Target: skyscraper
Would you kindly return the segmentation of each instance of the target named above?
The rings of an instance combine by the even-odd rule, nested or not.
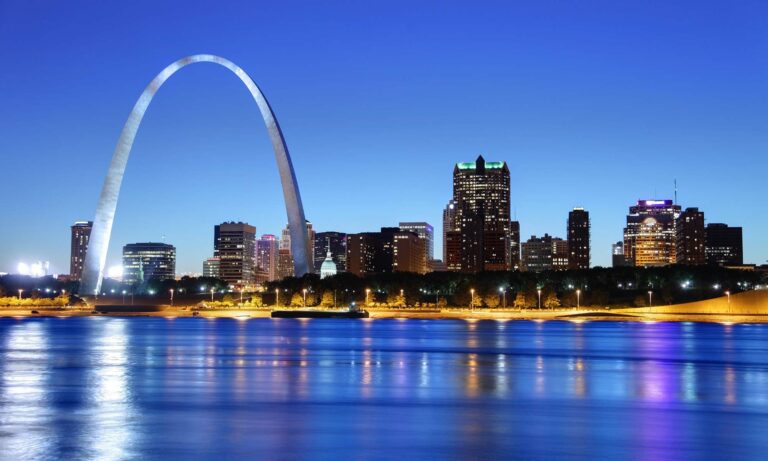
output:
[[[705,229],[705,222],[704,213],[695,208],[686,208],[679,216],[676,223],[676,261],[678,264],[695,265],[702,265],[706,263],[706,255],[705,248],[706,244]]]
[[[256,245],[256,228],[246,223],[238,222],[226,222],[214,227],[214,257],[218,257],[220,261],[219,277],[229,284],[246,285],[254,282]]]
[[[624,267],[629,265],[624,255],[624,243],[622,240],[612,244],[612,267]]]
[[[337,272],[342,272],[346,271],[347,244],[347,234],[341,232],[328,231],[324,232],[319,232],[315,234],[314,243],[314,267],[315,273],[320,273],[321,267],[327,256],[329,249]]]
[[[743,264],[743,252],[742,227],[733,227],[720,223],[710,223],[705,227],[706,249],[705,247],[706,259],[708,264],[725,266],[730,265],[739,265]]]
[[[291,252],[291,247],[290,226],[288,223],[282,231],[282,237],[280,241],[278,253],[278,278],[282,279],[290,276],[294,276],[294,261]],[[308,249],[311,260],[314,259],[315,233],[311,222],[307,220],[306,223],[310,248]],[[310,261],[312,262],[310,269],[314,271],[314,261]]]
[[[256,241],[256,265],[257,271],[265,273],[268,281],[272,281],[278,279],[278,251],[279,241],[275,235],[269,234],[263,234],[260,239]]]
[[[639,200],[636,205],[630,207],[626,220],[626,226],[624,230],[624,255],[628,264],[641,267],[648,266],[658,266],[676,263],[676,221],[682,209],[671,200]]]
[[[567,243],[568,247],[568,269],[588,269],[590,266],[590,227],[589,212],[581,208],[575,208],[569,212],[567,227],[568,231]]]
[[[220,278],[220,259],[217,257],[212,257],[203,261],[203,277]]]
[[[461,271],[470,272],[501,270],[508,270],[510,261],[509,253],[510,227],[510,175],[506,162],[486,162],[481,154],[475,162],[457,163],[454,168],[453,195],[456,211],[455,219],[458,230],[461,248],[459,258]],[[451,270],[450,261],[457,258],[449,254],[447,259]],[[450,231],[445,239],[451,240]]]
[[[447,270],[453,271],[457,271],[461,269],[460,254],[461,249],[459,228],[456,218],[457,211],[456,204],[452,198],[443,210],[443,261]]]
[[[380,232],[368,232],[348,235],[347,244],[348,257],[347,257],[348,271],[359,276],[375,274],[398,272],[413,272],[422,273],[426,272],[424,242],[415,232],[402,231],[398,228],[390,227],[383,227]]]
[[[521,270],[521,252],[520,229],[520,225],[519,221],[513,221],[510,222],[510,238],[509,245],[510,259],[509,268],[513,270]]]
[[[415,232],[419,238],[423,239],[425,243],[425,255],[426,261],[430,261],[434,259],[434,233],[433,226],[426,222],[399,222],[399,228],[403,231]]]
[[[70,269],[70,277],[74,280],[80,281],[81,277],[89,240],[93,222],[89,221],[77,221],[71,227],[71,246]]]
[[[122,260],[123,258],[123,282],[131,284],[144,282],[150,280],[169,280],[175,278],[176,248],[172,245],[163,243],[149,242],[144,243],[138,243],[128,244],[123,247]]]

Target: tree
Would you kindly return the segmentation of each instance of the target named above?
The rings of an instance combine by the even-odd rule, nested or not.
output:
[[[546,295],[543,303],[545,308],[552,309],[560,307],[560,301],[554,291],[549,291]]]
[[[302,293],[298,292],[295,292],[291,298],[290,306],[294,307],[303,307],[304,305],[304,298]]]
[[[646,307],[647,305],[647,301],[646,296],[640,295],[639,295],[635,297],[634,302],[634,306],[639,307]]]
[[[329,290],[327,290],[323,292],[320,304],[322,308],[323,307],[334,307],[334,295],[333,291]]]
[[[484,305],[492,309],[498,307],[500,303],[499,295],[496,293],[492,293],[487,295],[483,298]]]
[[[526,297],[524,292],[520,291],[518,291],[515,297],[514,302],[513,304],[515,308],[522,309],[526,307],[527,307],[526,302]]]

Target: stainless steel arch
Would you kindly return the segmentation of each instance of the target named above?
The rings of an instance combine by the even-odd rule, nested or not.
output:
[[[148,85],[134,106],[122,130],[105,179],[96,212],[86,254],[80,292],[83,295],[97,294],[101,287],[106,259],[120,188],[130,152],[137,132],[144,114],[156,92],[170,76],[187,65],[200,62],[208,62],[218,64],[232,71],[245,85],[258,106],[270,137],[274,150],[280,176],[290,229],[291,247],[296,275],[300,276],[313,270],[310,261],[308,236],[303,208],[296,178],[284,137],[272,109],[261,91],[252,79],[239,67],[229,60],[214,55],[200,54],[183,58],[166,67]]]

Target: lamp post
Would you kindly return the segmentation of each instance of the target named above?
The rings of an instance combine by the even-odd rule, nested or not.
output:
[[[123,289],[122,292],[122,304],[125,304],[125,300],[126,290]]]
[[[365,301],[367,307],[369,303],[369,295],[371,290],[367,288],[366,287],[365,293],[366,291],[366,296]]]
[[[540,311],[541,307],[541,289],[537,289],[538,299],[538,308]]]
[[[244,287],[241,287],[240,290],[240,306],[238,307],[242,307],[243,301],[243,297]]]
[[[581,290],[579,289],[576,290],[577,300],[577,309],[581,308],[580,307],[580,296]]]
[[[473,309],[474,307],[474,295],[475,291],[473,287],[470,291],[471,293],[471,300],[470,309]]]
[[[303,294],[303,307],[306,307],[306,297],[307,289],[305,288],[302,290]]]
[[[279,305],[279,288],[276,288],[275,291],[276,298],[275,305],[277,308]]]
[[[725,291],[726,297],[727,295],[728,307],[728,313],[731,313],[731,295],[730,291]]]
[[[648,292],[649,298],[649,307],[652,307],[652,297],[653,293],[650,289]]]
[[[170,303],[172,307],[173,305],[174,290],[172,287],[169,291],[170,293]]]
[[[18,289],[18,299],[21,300],[22,298],[22,292],[25,290],[21,289]]]
[[[506,308],[506,291],[504,287],[500,287],[499,290],[502,294],[503,300],[503,308],[507,309]]]
[[[215,288],[211,288],[210,293],[211,291],[211,302],[215,301],[214,300],[214,296]]]

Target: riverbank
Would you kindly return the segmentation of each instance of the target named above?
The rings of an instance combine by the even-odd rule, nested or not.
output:
[[[686,312],[658,312],[654,309],[642,310],[635,308],[599,309],[558,309],[554,310],[542,309],[508,310],[492,309],[473,310],[457,308],[448,308],[437,310],[370,308],[370,319],[429,319],[436,320],[445,319],[475,321],[485,320],[504,321],[524,320],[533,321],[550,321],[555,320],[577,322],[600,321],[683,322],[746,323],[768,323],[768,314],[708,313]],[[191,309],[187,307],[154,306],[152,310],[140,309],[132,309],[127,305],[124,309],[116,308],[98,310],[71,307],[57,308],[44,307],[36,308],[0,308],[0,317],[26,318],[31,317],[148,317],[181,318],[185,317],[246,319],[253,318],[269,318],[272,310],[268,308],[230,309]]]

